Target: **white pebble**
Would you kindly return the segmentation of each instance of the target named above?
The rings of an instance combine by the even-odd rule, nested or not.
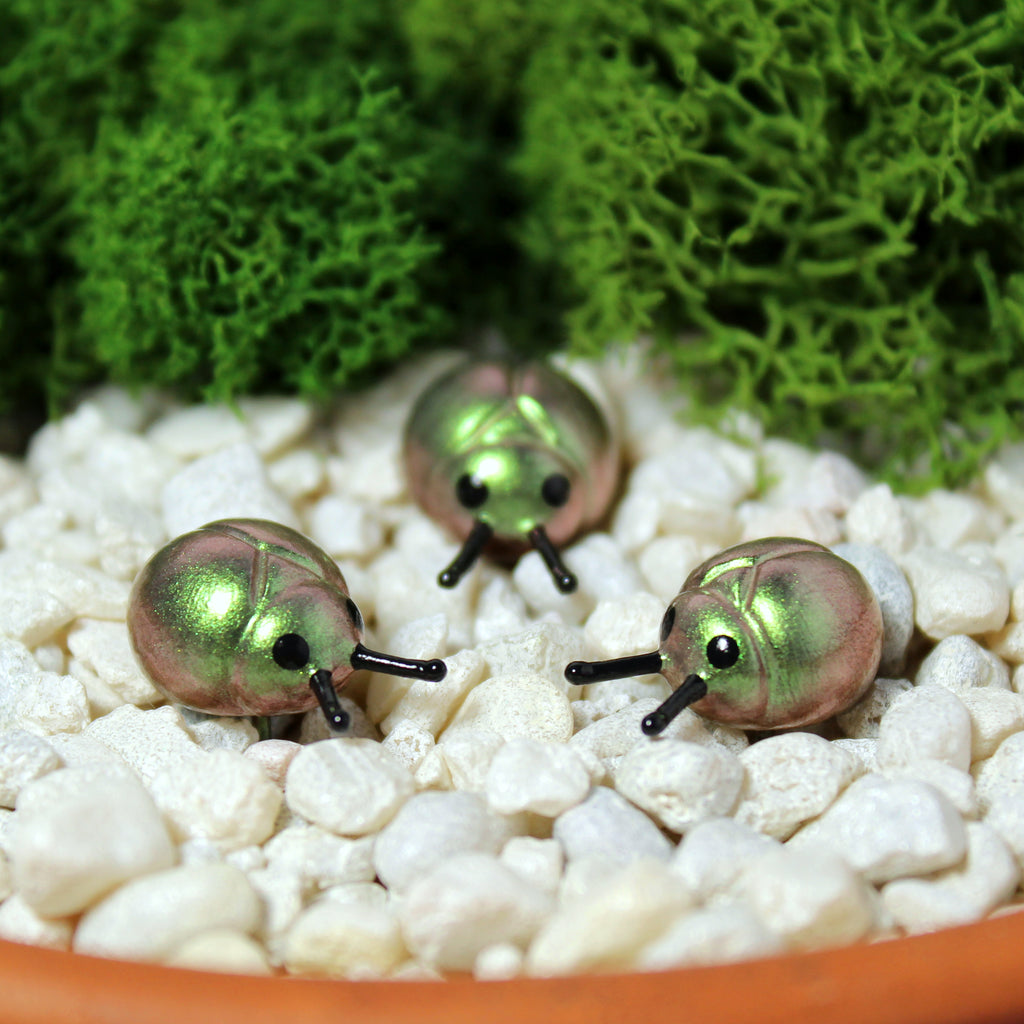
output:
[[[0,636],[0,731],[23,728],[38,735],[80,731],[89,720],[88,702],[82,684],[68,676],[42,671],[26,647],[20,642]]]
[[[971,762],[971,718],[964,704],[955,694],[941,686],[928,685],[915,687],[899,696],[888,709],[879,724],[877,753],[878,763],[884,770],[927,758],[942,761],[962,770],[967,770]]]
[[[249,439],[245,423],[236,411],[224,405],[195,405],[171,412],[156,422],[147,432],[147,439],[161,449],[182,460],[192,460]]]
[[[719,745],[705,746],[686,741],[662,738],[658,741],[639,744],[619,762],[615,775],[615,788],[625,797],[650,814],[665,827],[674,832],[684,832],[702,820],[729,814],[737,802],[745,772],[739,758]]]
[[[290,505],[271,487],[259,455],[248,443],[237,443],[191,462],[168,480],[161,490],[161,504],[164,523],[168,536],[174,537],[196,529],[212,521],[227,518],[260,518],[295,527],[296,519]]]
[[[509,980],[522,974],[525,957],[523,952],[519,947],[509,943],[497,943],[480,951],[474,962],[473,973],[475,979],[481,981]]]
[[[113,579],[90,566],[58,561],[51,558],[42,559],[32,554],[11,550],[2,550],[0,554],[0,576],[8,586],[29,589],[38,585],[40,580],[46,580],[46,590],[65,605],[77,616],[107,619],[118,621],[125,618],[131,585],[123,580]]]
[[[885,779],[875,775],[866,775],[852,783],[829,809],[794,835],[788,845],[794,849],[826,848],[840,855],[870,882],[883,882],[904,876],[924,874],[952,866],[961,860],[966,850],[964,824],[954,805],[932,785],[912,779]]]
[[[553,834],[563,847],[567,861],[588,858],[600,858],[612,864],[622,866],[643,859],[667,860],[671,856],[672,845],[649,817],[613,790],[599,785],[593,789],[585,801],[561,815],[554,822]]]
[[[488,730],[464,729],[453,733],[445,732],[436,749],[441,762],[435,769],[441,780],[447,778],[455,789],[475,793],[483,793],[485,786],[487,773],[496,754],[506,741],[504,737]]]
[[[973,769],[976,781],[980,805],[983,811],[987,809],[994,798],[999,794],[1013,795],[1024,801],[1024,732],[1016,732],[1007,737],[997,748],[992,756],[976,764]]]
[[[456,855],[440,863],[411,886],[399,908],[403,933],[408,947],[418,958],[435,967],[452,970],[470,970],[482,950],[499,943],[509,943],[523,949],[543,923],[550,909],[550,898],[493,857],[478,853]]]
[[[804,822],[824,811],[856,775],[856,765],[850,755],[818,736],[802,732],[792,732],[766,738],[744,750],[737,760],[745,774],[740,804],[736,812],[737,821],[780,840],[786,839]]]
[[[837,716],[836,721],[839,727],[848,738],[877,738],[881,720],[897,698],[914,687],[910,680],[878,678],[859,701],[851,707]]]
[[[332,557],[364,557],[374,554],[381,546],[383,539],[383,529],[379,518],[371,507],[349,499],[329,495],[316,502],[309,513],[309,535],[314,542]]]
[[[209,751],[224,749],[240,753],[244,752],[258,740],[258,731],[248,717],[213,716],[183,708],[182,716],[190,733],[202,750]]]
[[[583,631],[589,658],[601,660],[646,652],[656,647],[660,624],[665,614],[665,604],[660,598],[640,590],[624,599],[599,601],[587,620]]]
[[[484,675],[484,663],[482,657],[473,649],[465,649],[445,658],[447,672],[444,679],[439,682],[404,680],[398,685],[389,685],[381,675],[373,675],[368,693],[368,709],[372,718],[387,706],[387,711],[378,721],[385,736],[400,722],[411,722],[417,724],[436,738],[449,723],[469,692],[480,683]]]
[[[620,710],[592,722],[571,738],[570,746],[587,751],[602,763],[610,777],[614,776],[623,757],[640,744],[649,742],[640,729],[644,717],[656,709],[669,693],[656,697],[637,700]],[[662,739],[675,739],[704,744],[715,744],[700,717],[686,708],[671,724],[662,735]]]
[[[938,489],[928,492],[915,502],[916,517],[921,531],[931,544],[952,549],[973,541],[992,541],[1003,525],[1003,518],[1001,514],[975,495]]]
[[[544,677],[531,672],[489,677],[471,690],[441,737],[450,737],[467,730],[492,732],[508,740],[518,736],[563,743],[572,736],[573,718],[568,698],[557,685]]]
[[[177,867],[138,878],[124,885],[83,915],[75,934],[72,947],[76,952],[99,956],[138,960],[157,960],[166,958],[191,937],[217,929],[228,929],[245,933],[253,933],[261,917],[260,901],[244,874],[238,869],[226,864],[206,864]]]
[[[268,869],[295,873],[300,876],[307,891],[316,891],[349,883],[370,882],[375,878],[373,837],[346,838],[335,835],[316,826],[293,822],[271,838],[263,848],[266,855]]]
[[[978,818],[979,806],[974,779],[969,773],[940,761],[926,759],[911,762],[885,771],[886,777],[915,779],[929,784],[945,796],[965,819]]]
[[[169,867],[174,861],[174,848],[156,805],[141,784],[124,770],[112,772],[100,767],[58,770],[26,786],[19,796],[11,855],[13,876],[18,893],[38,912],[49,915],[62,915],[81,911],[116,886],[134,877]]]
[[[500,853],[500,861],[508,867],[515,871],[541,891],[553,895],[557,892],[562,876],[565,857],[560,843],[554,839],[544,839],[531,836],[514,836],[506,842]]]
[[[374,848],[373,863],[379,878],[391,890],[401,892],[409,888],[421,875],[455,855],[472,852],[496,855],[512,832],[509,823],[491,811],[478,795],[466,792],[424,792],[411,797],[379,835]]]
[[[664,536],[653,539],[639,555],[638,566],[648,588],[654,594],[666,605],[677,595],[689,573],[706,559],[712,552],[692,538],[684,536]]]
[[[488,675],[495,676],[525,673],[540,675],[571,696],[578,692],[578,688],[567,684],[564,675],[564,668],[570,661],[582,659],[584,652],[583,639],[578,629],[552,622],[540,622],[514,634],[501,637],[482,644],[478,649],[486,664]]]
[[[1024,729],[1024,696],[1010,691],[987,687],[968,690],[959,696],[971,717],[972,739],[972,762],[990,757],[1007,737]]]
[[[20,589],[8,593],[0,592],[0,635],[9,637],[31,647],[47,642],[74,618],[74,613],[54,595],[45,589]]]
[[[16,893],[7,899],[0,906],[0,938],[10,941],[52,949],[65,950],[70,948],[74,925],[73,918],[43,916],[39,914]]]
[[[741,903],[700,909],[679,919],[661,936],[644,947],[637,959],[636,966],[643,970],[663,970],[674,967],[710,965],[736,962],[775,955],[784,951],[780,938],[772,933],[752,911]]]
[[[870,892],[842,857],[825,850],[795,850],[785,847],[764,854],[749,868],[741,881],[740,887],[751,907],[768,929],[792,949],[810,949],[853,942],[863,937],[873,925],[875,916]]]
[[[916,623],[924,634],[936,640],[959,633],[974,635],[998,630],[1006,621],[1009,609],[1009,587],[1004,574],[993,562],[969,558],[960,553],[932,547],[919,547],[903,556],[902,563],[914,593]]]
[[[932,684],[942,686],[958,694],[981,687],[1005,690],[1009,688],[1009,670],[999,657],[983,647],[970,637],[963,634],[954,634],[941,640],[923,660],[915,677],[915,683],[920,686]]]
[[[914,597],[907,579],[895,561],[880,547],[862,544],[847,543],[833,545],[833,552],[854,566],[863,576],[876,596],[882,615],[884,634],[878,672],[882,676],[895,675],[903,670],[908,646],[914,627]]]
[[[252,442],[257,451],[265,458],[272,457],[301,440],[313,424],[313,409],[308,401],[284,396],[263,395],[252,397],[241,397],[238,404]]]
[[[274,783],[283,789],[288,768],[301,748],[298,743],[281,739],[270,739],[257,742],[246,748],[243,755],[259,764]]]
[[[233,974],[268,975],[272,972],[265,949],[252,938],[238,931],[227,929],[218,929],[198,934],[185,941],[171,954],[163,960],[168,966]]]
[[[884,906],[898,925],[911,933],[931,931],[979,920],[1014,893],[1020,879],[1020,869],[1011,851],[995,830],[985,824],[967,823],[967,856],[962,864],[927,878],[900,879],[889,883],[881,890]]]
[[[23,730],[17,729],[0,734],[0,807],[14,808],[18,794],[29,783],[61,767],[62,759],[53,747],[43,739]]]
[[[414,774],[429,752],[436,747],[434,735],[416,723],[408,719],[399,719],[384,739],[382,745],[397,757]]]
[[[373,740],[340,738],[319,742],[306,747],[292,761],[287,774],[285,796],[291,810],[312,822],[340,835],[357,836],[377,831],[390,820],[414,790],[412,775],[396,757]]]
[[[916,541],[917,533],[915,524],[902,499],[895,498],[889,484],[878,484],[863,491],[848,509],[844,523],[849,542],[876,546],[895,558],[910,550]]]
[[[525,602],[522,597],[514,588],[509,578],[505,576],[497,576],[483,587],[478,598],[473,628],[473,639],[478,646],[509,635],[520,633],[528,627],[528,620]]]
[[[797,537],[828,546],[836,543],[842,538],[838,520],[834,514],[824,509],[815,509],[771,506],[756,502],[749,502],[739,508],[742,525],[740,538],[743,542],[755,540],[770,536],[780,536]]]
[[[982,822],[993,828],[1005,842],[1013,854],[1019,867],[1024,871],[1024,801],[1019,790],[1006,793],[997,791],[987,801],[987,808]]]
[[[163,698],[139,667],[133,651],[125,623],[82,618],[78,621],[67,637],[67,645],[73,658],[82,666],[96,675],[117,694],[123,702],[150,705],[160,702]],[[72,674],[78,674],[72,666]]]
[[[696,898],[706,900],[728,894],[748,866],[764,853],[779,847],[778,841],[731,818],[724,817],[700,822],[684,836],[672,857],[671,866],[674,873],[679,876]]]
[[[308,885],[306,879],[297,871],[275,867],[269,867],[245,872],[262,905],[262,913],[257,933],[266,940],[272,953],[277,958],[281,938],[303,909],[304,899]]]
[[[489,767],[485,781],[485,792],[490,808],[501,814],[513,814],[526,811],[553,818],[582,801],[590,790],[590,777],[582,757],[575,750],[563,743],[546,742],[525,737],[518,737],[511,740],[497,752]]]
[[[152,795],[179,842],[187,838],[207,838],[225,852],[264,842],[272,833],[282,800],[281,791],[256,762],[235,751],[222,749],[201,753],[184,763],[167,768],[155,776],[150,786]]]
[[[283,938],[283,959],[288,970],[297,973],[312,973],[343,977],[356,975],[377,976],[386,974],[405,960],[408,956],[397,917],[390,907],[323,900],[315,903],[300,914]]]
[[[319,453],[306,449],[299,449],[288,452],[268,464],[267,469],[268,480],[273,488],[284,497],[293,502],[311,495],[320,489],[325,479],[325,466],[323,457]]]
[[[170,705],[150,710],[141,710],[126,703],[103,717],[95,720],[85,729],[83,735],[101,742],[114,752],[140,775],[144,782],[149,783],[164,769],[180,766],[201,753],[178,710]]]
[[[578,971],[622,969],[633,966],[644,947],[659,936],[693,904],[684,884],[663,864],[656,861],[644,860],[620,868],[587,898],[564,902],[543,925],[527,952],[527,972],[532,975],[552,975]]]

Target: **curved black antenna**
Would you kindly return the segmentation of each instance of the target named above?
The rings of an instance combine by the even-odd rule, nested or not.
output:
[[[408,659],[384,654],[367,649],[361,643],[357,643],[350,658],[350,663],[354,669],[366,669],[393,675],[435,682],[441,681],[446,676],[447,668],[443,660],[435,659],[427,661],[414,659]]]
[[[329,726],[332,730],[340,732],[348,729],[350,722],[350,715],[342,709],[332,683],[332,672],[326,669],[320,669],[312,674],[310,678],[310,686],[320,705]]]
[[[582,685],[637,675],[651,674],[660,672],[662,667],[662,656],[659,650],[654,652],[595,662],[575,661],[566,666],[564,673],[566,680],[574,684]]]
[[[494,532],[491,526],[480,520],[476,520],[461,549],[451,563],[438,575],[438,582],[442,587],[451,588],[455,586],[466,572],[475,562],[483,548],[490,540]]]
[[[707,695],[708,689],[706,682],[699,675],[691,674],[683,682],[657,709],[642,720],[641,729],[645,735],[652,736],[660,734],[682,710]]]
[[[532,528],[527,535],[532,546],[539,552],[550,572],[559,591],[566,594],[574,592],[577,588],[578,580],[566,567],[562,561],[558,552],[548,537],[542,525],[537,525]]]

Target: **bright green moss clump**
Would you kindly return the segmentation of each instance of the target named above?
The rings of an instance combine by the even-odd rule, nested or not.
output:
[[[608,340],[653,330],[683,379],[702,396],[754,410],[772,430],[807,438],[831,432],[839,443],[853,439],[861,456],[882,451],[891,475],[931,464],[951,477],[1019,427],[1024,391],[1024,97],[1020,91],[1024,22],[998,4],[818,3],[783,0],[716,0],[630,4],[595,0],[572,10],[531,59],[524,81],[524,141],[516,163],[536,201],[526,216],[525,248],[545,260],[557,253],[571,290],[570,330],[580,349],[597,349]],[[700,333],[680,342],[677,331],[687,324]]]
[[[214,396],[267,387],[325,394],[422,348],[497,325],[516,347],[594,352],[649,332],[706,415],[733,404],[756,412],[772,431],[807,441],[825,438],[880,466],[894,481],[959,482],[1003,439],[1021,435],[1024,378],[1024,17],[1015,5],[985,0],[883,3],[873,0],[349,0],[110,0],[13,0],[0,11],[0,346],[7,402],[99,378],[169,384]]]

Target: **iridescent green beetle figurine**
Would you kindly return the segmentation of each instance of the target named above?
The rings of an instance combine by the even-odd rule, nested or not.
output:
[[[662,673],[675,691],[641,723],[644,734],[658,735],[687,705],[711,720],[745,729],[764,730],[798,727],[824,720],[852,705],[873,682],[880,658],[884,630],[879,605],[869,585],[854,567],[819,544],[791,538],[771,538],[737,545],[709,559],[691,573],[663,617],[659,651],[602,662],[572,662],[564,671],[571,683],[583,684],[637,674]]]
[[[439,585],[453,588],[485,548],[497,559],[512,560],[532,545],[540,553],[560,591],[571,593],[578,581],[562,562],[558,549],[582,530],[594,525],[607,510],[616,486],[619,468],[618,444],[607,419],[592,398],[579,385],[547,364],[536,362],[471,361],[446,373],[420,396],[407,422],[404,441],[404,462],[412,495],[427,513],[453,531],[463,542],[457,557],[439,574]]]
[[[150,559],[135,580],[129,601],[128,624],[131,641],[140,664],[159,691],[188,707],[211,714],[268,716],[305,711],[319,704],[331,728],[344,731],[350,720],[335,695],[356,668],[439,682],[446,674],[445,662],[409,660],[372,652],[361,644],[363,620],[335,563],[313,543],[289,527],[258,519],[219,520],[173,540]]]

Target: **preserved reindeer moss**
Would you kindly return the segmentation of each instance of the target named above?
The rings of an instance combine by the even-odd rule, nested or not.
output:
[[[416,342],[445,335],[444,315],[425,300],[417,275],[439,253],[408,209],[428,165],[419,154],[401,152],[403,105],[394,91],[379,91],[342,70],[335,80],[323,80],[309,96],[291,101],[283,118],[278,97],[262,93],[232,115],[214,113],[175,127],[153,118],[138,132],[112,131],[102,137],[93,160],[104,162],[80,192],[82,226],[70,247],[82,265],[80,333],[115,379],[171,384],[219,398],[270,386],[323,397],[369,368],[397,360]]]
[[[524,244],[539,260],[557,257],[571,284],[570,332],[577,349],[594,352],[610,340],[652,331],[688,386],[714,408],[735,404],[758,413],[770,430],[805,439],[828,436],[883,468],[898,483],[912,470],[925,482],[962,480],[984,454],[1020,429],[1024,379],[1024,150],[1020,11],[974,3],[812,3],[787,0],[720,0],[626,4],[597,0],[563,9],[564,20],[536,51],[522,83],[524,139],[516,164],[535,200],[525,219]]]
[[[5,366],[2,403],[68,394],[80,382],[101,378],[169,384],[216,397],[267,386],[323,394],[404,357],[413,347],[458,340],[474,329],[497,324],[518,348],[596,351],[649,332],[703,415],[740,404],[785,436],[843,446],[902,486],[960,482],[1005,438],[1021,435],[1024,388],[1024,103],[1021,92],[1024,19],[1017,6],[971,0],[884,4],[876,0],[569,0],[557,5],[534,0],[137,0],[11,0],[0,9],[0,354]]]

